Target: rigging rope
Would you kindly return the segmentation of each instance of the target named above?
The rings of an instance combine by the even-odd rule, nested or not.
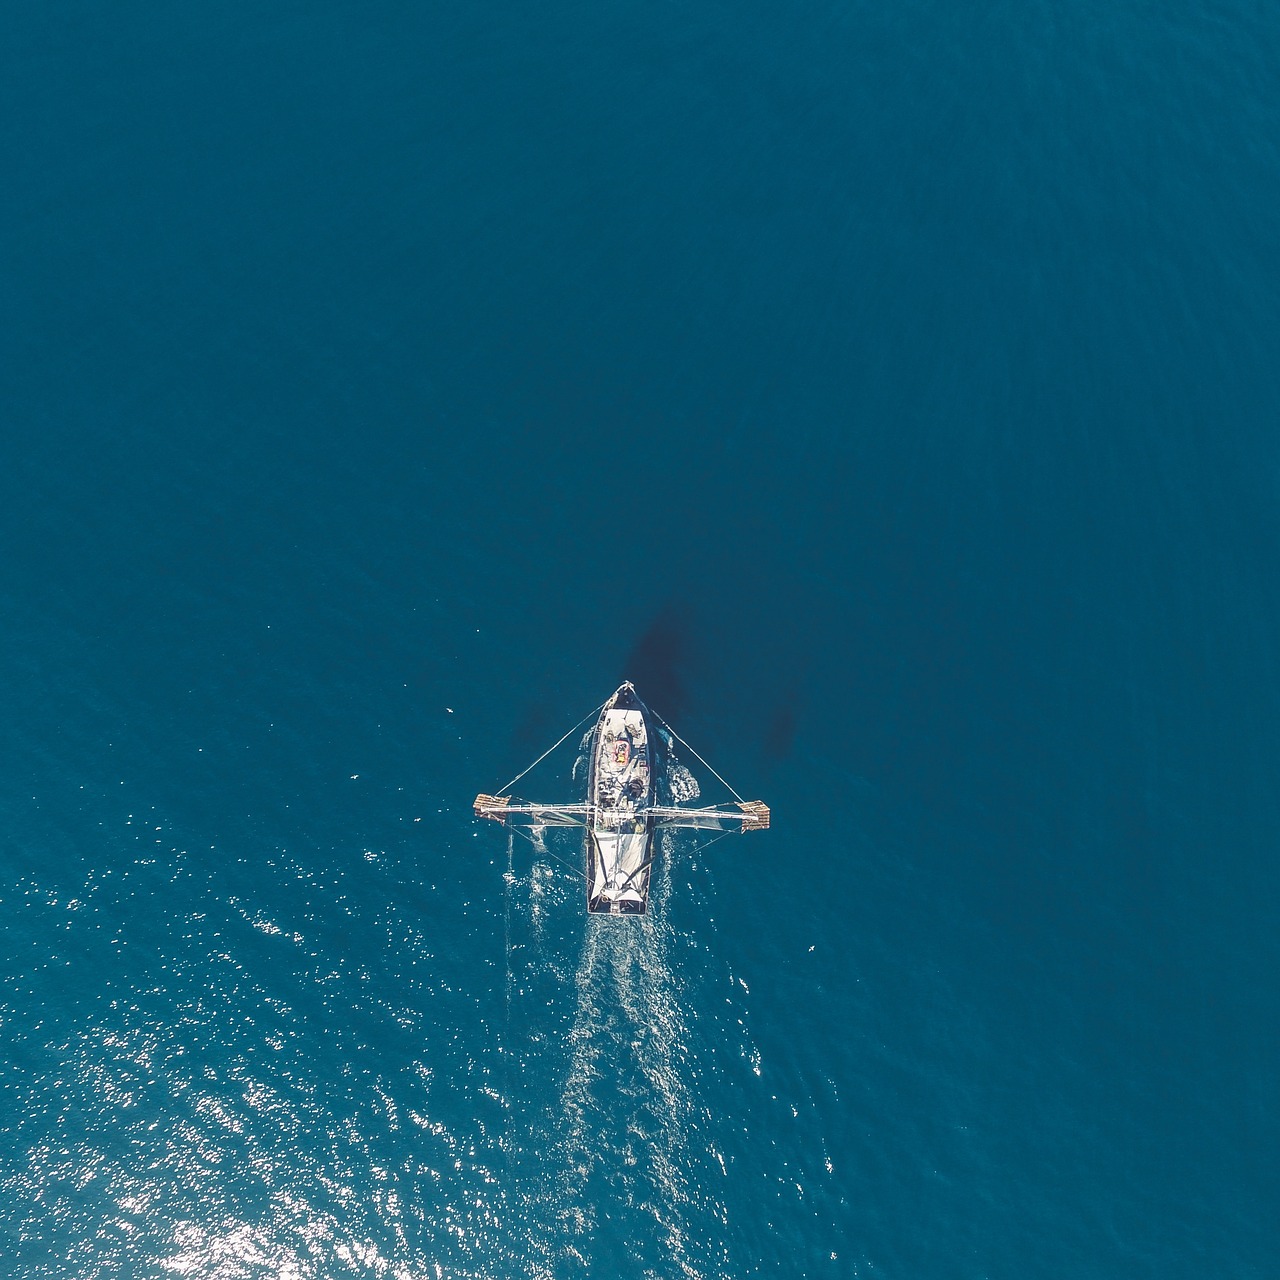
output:
[[[696,846],[691,850],[687,856],[691,857],[703,851],[727,836],[731,834],[741,834],[730,828],[723,831],[718,835],[702,844]]]
[[[510,789],[555,750],[584,724],[603,709],[605,703],[601,703],[598,707],[589,713],[530,765],[498,791],[499,796],[506,795]]]
[[[514,824],[508,824],[508,831],[512,834],[518,834],[532,845],[538,851],[545,854],[585,881],[587,877],[583,871],[552,851],[550,847],[544,840],[541,844]]]
[[[664,719],[654,711],[654,715],[674,738],[693,754],[697,760],[701,763],[727,788],[737,801],[742,802],[742,798],[732,787],[691,745],[684,741]]]
[[[642,872],[652,866],[655,857],[651,856],[640,864],[636,869],[632,871],[620,885],[616,886],[619,892],[624,891],[630,884],[633,879]]]

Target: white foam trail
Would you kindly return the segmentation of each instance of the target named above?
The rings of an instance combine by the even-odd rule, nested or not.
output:
[[[684,803],[700,797],[701,789],[696,777],[682,764],[672,759],[667,770],[667,784],[673,804]]]
[[[506,1026],[510,1027],[513,982],[511,928],[511,900],[513,887],[515,883],[514,862],[514,830],[508,827],[507,854],[507,866],[504,878],[504,941],[506,966],[505,971],[505,987],[504,991]]]
[[[561,1096],[563,1169],[561,1174],[559,1219],[569,1248],[594,1225],[593,1197],[586,1193],[594,1174],[618,1183],[627,1203],[657,1222],[664,1248],[663,1276],[674,1272],[692,1280],[703,1280],[690,1255],[691,1213],[689,1135],[697,1117],[695,1100],[683,1064],[689,1036],[684,1014],[685,994],[672,962],[674,933],[665,915],[671,892],[670,845],[664,834],[648,915],[639,919],[588,918],[576,980],[577,1004],[569,1037],[571,1056]]]
[[[512,1004],[504,1040],[510,1077],[507,1149],[509,1246],[526,1274],[542,1280],[606,1269],[609,1250],[619,1248],[620,1215],[626,1216],[625,1241],[634,1243],[634,1271],[652,1280],[710,1280],[728,1275],[723,1231],[728,1211],[712,1194],[704,1174],[719,1158],[709,1138],[709,1102],[700,1095],[697,1047],[686,1010],[699,999],[684,971],[684,943],[670,923],[675,839],[668,832],[658,836],[649,915],[642,917],[588,917],[579,925],[580,884],[540,859],[531,864],[525,900],[523,874],[514,881],[509,952]]]
[[[536,861],[531,866],[529,909],[531,935],[535,944],[542,944],[547,908],[547,899],[555,871],[549,864]]]

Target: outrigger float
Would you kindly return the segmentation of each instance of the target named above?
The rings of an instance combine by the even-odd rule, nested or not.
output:
[[[659,724],[677,741],[684,741],[641,702],[631,682],[626,682],[602,705],[590,742],[586,801],[579,804],[534,804],[510,796],[511,787],[575,731],[571,731],[495,796],[480,793],[474,803],[475,815],[513,827],[529,828],[536,833],[549,826],[583,828],[587,908],[589,914],[640,915],[647,913],[655,833],[662,829],[687,828],[745,833],[770,827],[770,810],[763,802],[737,799],[735,803],[694,808],[670,803],[666,746]]]

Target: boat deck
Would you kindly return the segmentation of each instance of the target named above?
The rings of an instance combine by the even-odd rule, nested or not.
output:
[[[612,707],[604,711],[597,736],[592,803],[595,807],[590,836],[595,846],[589,897],[595,911],[636,913],[645,911],[648,891],[651,833],[645,820],[636,816],[637,808],[651,804],[651,755],[646,722],[641,710]]]

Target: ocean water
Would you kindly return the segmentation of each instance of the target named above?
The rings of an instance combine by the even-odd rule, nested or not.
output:
[[[1259,3],[944,5],[234,3],[225,3],[8,5],[0,48],[0,745],[0,1271],[16,1277],[386,1278],[863,1276],[905,1280],[1271,1276],[1278,1255],[1280,548],[1280,21]],[[586,921],[572,839],[535,848],[473,821],[470,804],[530,761],[626,678],[741,792],[772,804],[774,829],[707,848],[667,841],[645,921]],[[540,799],[573,798],[573,740],[529,778]]]

